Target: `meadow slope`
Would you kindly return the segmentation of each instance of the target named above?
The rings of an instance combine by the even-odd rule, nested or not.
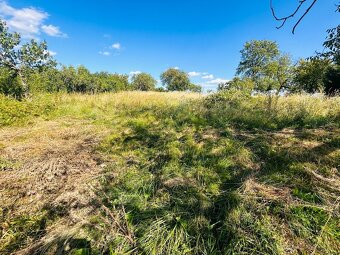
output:
[[[228,92],[207,96],[191,93],[125,92],[91,95],[69,94],[41,94],[23,101],[0,97],[0,254],[338,254],[340,247],[339,205],[340,201],[340,97],[331,98],[297,95],[270,99],[263,96],[250,97],[238,92]]]

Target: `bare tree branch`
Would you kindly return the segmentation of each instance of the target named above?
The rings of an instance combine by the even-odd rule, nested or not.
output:
[[[281,25],[276,27],[278,29],[282,28],[285,25],[286,21],[292,18],[298,13],[301,8],[308,0],[301,0],[299,1],[299,5],[296,8],[290,15],[283,17],[278,17],[275,11],[274,5],[273,4],[273,0],[270,0],[270,6],[273,17],[278,21],[282,22]],[[310,11],[317,1],[318,0],[313,0],[303,14],[299,19],[294,26],[292,30],[293,35],[294,34],[296,29],[303,19]]]

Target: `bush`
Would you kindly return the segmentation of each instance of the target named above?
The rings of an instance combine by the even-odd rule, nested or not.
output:
[[[18,82],[18,77],[14,74],[10,72],[11,71],[5,68],[0,68],[0,94],[9,95],[7,96],[12,96],[19,99],[22,97],[23,93],[23,89],[19,81]]]
[[[335,95],[339,93],[340,93],[340,67],[339,65],[329,68],[325,76],[325,93],[328,95]]]

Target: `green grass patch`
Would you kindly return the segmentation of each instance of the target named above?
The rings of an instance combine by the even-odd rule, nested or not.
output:
[[[8,109],[1,115],[14,120],[3,121],[1,125],[23,125],[38,118],[58,121],[59,118],[74,118],[105,128],[110,134],[102,140],[96,149],[107,160],[100,187],[98,191],[100,214],[94,215],[84,229],[90,244],[74,247],[73,254],[285,254],[290,253],[310,254],[317,242],[316,251],[320,254],[335,254],[339,241],[338,212],[333,212],[329,205],[335,204],[334,188],[324,182],[336,177],[339,160],[339,98],[320,98],[305,96],[293,96],[268,99],[264,96],[247,96],[237,93],[224,93],[211,95],[203,98],[192,94],[158,93],[128,93],[93,95],[67,95],[61,94],[35,98],[31,101],[16,102],[6,99]],[[31,236],[24,229],[26,225],[35,233],[41,233],[36,224],[29,225],[29,220],[21,224],[24,228],[13,227],[18,235]],[[26,239],[17,237],[19,246],[9,245],[13,251],[24,245]],[[311,173],[320,173],[321,178]]]

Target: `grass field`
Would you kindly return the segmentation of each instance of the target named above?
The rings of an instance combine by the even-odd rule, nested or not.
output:
[[[21,102],[0,96],[0,254],[323,254],[338,254],[340,247],[339,205],[340,201],[340,99],[302,95],[282,97],[247,96],[236,91],[206,96],[191,93],[125,92],[113,94],[81,95],[77,94],[42,94]]]

